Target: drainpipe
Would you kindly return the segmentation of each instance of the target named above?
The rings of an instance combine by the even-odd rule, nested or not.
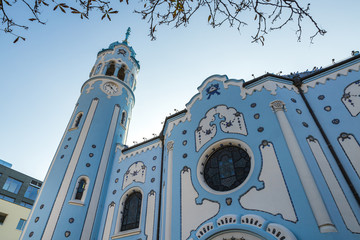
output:
[[[327,136],[316,116],[305,96],[303,91],[301,87],[302,86],[302,82],[300,78],[301,77],[295,77],[294,80],[294,84],[297,88],[299,91],[301,97],[309,111],[313,119],[328,147],[335,160],[335,161],[338,166],[352,193],[359,206],[360,206],[360,198],[353,185],[339,158],[336,153]]]

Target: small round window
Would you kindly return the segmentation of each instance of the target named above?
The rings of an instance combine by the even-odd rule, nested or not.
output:
[[[249,174],[251,167],[251,159],[249,155],[243,148],[236,146],[225,146],[218,149],[210,155],[205,165],[204,170],[204,179],[208,186],[212,189],[218,191],[228,191],[233,189],[242,184],[245,180]]]

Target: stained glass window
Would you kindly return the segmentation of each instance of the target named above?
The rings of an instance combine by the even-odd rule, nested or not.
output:
[[[122,217],[121,230],[122,231],[130,230],[131,229],[135,229],[139,227],[140,218],[142,195],[140,192],[135,192],[128,196],[128,197],[125,201],[123,213]]]
[[[227,191],[231,190],[235,188],[245,181],[249,173],[251,165],[250,158],[247,152],[243,149],[239,147],[233,146],[226,146],[219,149],[212,154],[209,158],[205,165],[204,172],[204,176],[205,180],[209,187],[217,191]]]

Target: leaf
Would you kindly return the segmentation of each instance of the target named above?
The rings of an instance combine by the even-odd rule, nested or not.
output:
[[[102,16],[101,20],[102,20],[106,17],[106,13]]]
[[[111,19],[108,13],[107,15],[107,19],[108,18],[110,22],[111,20]]]
[[[256,20],[258,15],[255,15],[254,21],[255,20]]]
[[[55,11],[58,7],[60,5],[56,5],[53,10]]]
[[[19,40],[19,36],[12,42],[15,43]]]
[[[208,23],[210,21],[211,17],[211,15],[209,15],[208,18]]]
[[[59,6],[59,7],[63,13],[67,13],[66,12],[62,6]]]
[[[35,21],[37,19],[35,18],[30,18],[29,21]]]

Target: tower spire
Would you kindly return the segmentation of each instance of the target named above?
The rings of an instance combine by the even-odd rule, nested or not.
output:
[[[124,39],[123,43],[127,43],[128,42],[128,38],[129,38],[131,32],[131,28],[129,26],[126,33],[125,41]]]

